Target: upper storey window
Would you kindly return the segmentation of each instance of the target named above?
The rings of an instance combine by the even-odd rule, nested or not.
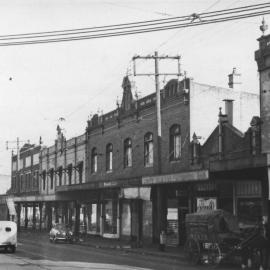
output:
[[[72,172],[73,168],[72,164],[69,164],[67,167],[68,182],[69,185],[73,184],[72,183]]]
[[[110,142],[108,145],[107,143],[106,150],[106,171],[112,171],[112,167],[113,163],[112,164],[113,160],[112,162],[113,158],[113,146]]]
[[[153,134],[149,132],[144,137],[144,165],[147,167],[153,166]]]
[[[79,179],[79,183],[82,183],[83,181],[83,161],[82,161],[78,163],[77,168],[78,166]]]
[[[180,125],[173,125],[170,129],[170,153],[169,158],[170,156],[170,161],[179,160],[181,156],[181,130]]]
[[[97,149],[95,148],[93,148],[91,154],[91,171],[92,173],[96,173],[97,171]]]
[[[132,142],[130,138],[127,138],[124,142],[124,165],[125,169],[127,167],[131,167],[132,165]]]

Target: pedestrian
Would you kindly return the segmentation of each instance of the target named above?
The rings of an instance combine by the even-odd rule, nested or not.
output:
[[[160,234],[160,243],[159,247],[160,251],[165,251],[166,239],[166,235],[165,231],[162,230]]]
[[[262,222],[261,226],[260,231],[262,238],[260,250],[260,270],[269,270],[269,265],[270,247],[270,229],[268,220],[268,216],[263,216],[262,218]]]

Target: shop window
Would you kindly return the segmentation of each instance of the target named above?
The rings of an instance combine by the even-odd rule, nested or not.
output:
[[[40,226],[40,218],[41,218],[40,214],[40,210],[39,206],[35,205],[34,208],[35,206],[35,226],[37,230]]]
[[[104,233],[112,234],[116,234],[117,232],[117,201],[114,201],[110,200],[112,201],[107,201],[104,206],[104,210],[105,214],[104,219]]]
[[[20,226],[23,227],[25,226],[26,215],[25,206],[23,206],[21,207],[20,216]]]
[[[113,154],[113,146],[110,142],[108,145],[107,143],[106,150],[106,171],[109,172],[107,171],[112,171]]]
[[[97,171],[97,149],[95,148],[93,148],[91,154],[91,171],[92,173],[96,173]]]
[[[144,137],[144,165],[147,167],[153,166],[153,134],[149,132]]]
[[[72,164],[69,164],[67,168],[68,180],[68,184],[71,185],[72,183],[72,168],[73,170]]]
[[[87,232],[90,233],[94,233],[98,232],[98,219],[97,204],[90,204],[86,206],[86,214]]]
[[[42,174],[43,190],[45,190],[46,186],[46,171],[43,171]]]
[[[50,176],[50,189],[53,189],[54,183],[53,185],[54,177],[54,169],[50,169],[50,174],[49,172]]]
[[[170,141],[169,145],[170,151],[169,155],[170,161],[172,161],[179,160],[181,156],[181,132],[180,125],[173,125],[170,129]]]
[[[58,169],[58,172],[59,186],[63,185],[62,184],[63,171],[63,167],[61,165]]]
[[[79,183],[82,183],[83,175],[83,161],[82,161],[78,163],[78,169],[79,179]]]
[[[32,228],[33,226],[33,206],[28,206],[27,209],[27,228]]]
[[[127,167],[131,167],[132,165],[132,142],[130,138],[127,138],[124,142],[124,165],[125,169]]]

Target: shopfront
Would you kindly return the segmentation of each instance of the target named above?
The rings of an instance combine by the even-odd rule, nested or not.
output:
[[[262,215],[263,203],[262,189],[262,185],[261,181],[255,180],[246,180],[242,181],[235,182],[235,213],[238,217],[240,221],[256,224],[260,220]]]
[[[262,181],[258,180],[239,180],[230,179],[226,180],[214,180],[203,183],[197,183],[195,186],[195,199],[196,211],[216,209],[222,209],[232,213],[238,217],[240,223],[251,223],[255,224],[261,218],[262,214],[263,204]]]
[[[209,178],[209,174],[207,170],[201,170],[199,171],[195,171],[166,175],[150,176],[142,178],[142,184],[145,185],[151,186],[153,194],[153,198],[151,203],[153,203],[153,209],[152,214],[155,221],[152,227],[152,233],[155,240],[159,241],[159,235],[161,229],[166,231],[167,239],[167,245],[174,246],[183,245],[186,239],[185,220],[185,214],[196,211],[196,206],[194,198],[195,183],[206,182]]]
[[[145,242],[151,242],[152,238],[152,201],[150,200],[151,188],[149,187],[134,187],[130,188],[122,188],[120,194],[120,237],[124,239],[129,239],[134,242],[138,245],[142,245],[144,241]]]

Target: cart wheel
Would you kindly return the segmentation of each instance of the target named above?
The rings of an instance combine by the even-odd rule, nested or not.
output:
[[[200,262],[200,247],[199,242],[193,239],[188,239],[185,244],[184,250],[186,258],[190,263],[197,264]]]
[[[222,256],[220,248],[218,244],[213,244],[213,245],[210,250],[209,248],[208,255],[208,263],[213,266],[217,266],[221,261]]]

